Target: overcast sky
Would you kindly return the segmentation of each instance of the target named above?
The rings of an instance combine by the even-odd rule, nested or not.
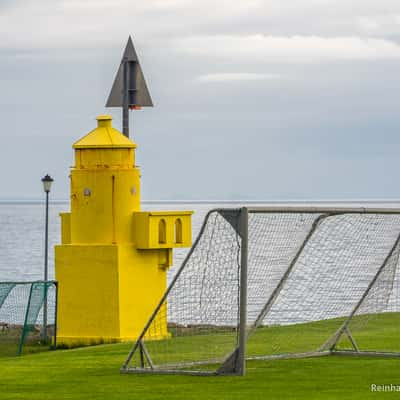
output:
[[[133,138],[138,143],[137,158],[142,170],[143,199],[266,199],[400,199],[400,0],[394,0],[228,0],[148,0],[139,2],[128,0],[0,0],[0,102],[1,134],[0,159],[1,198],[38,198],[42,196],[41,177],[48,172],[55,178],[54,198],[67,198],[69,191],[68,173],[73,161],[72,143],[96,126],[96,114],[111,113],[115,128],[121,129],[121,109],[105,109],[104,105],[129,34],[133,39],[155,106],[133,113]]]

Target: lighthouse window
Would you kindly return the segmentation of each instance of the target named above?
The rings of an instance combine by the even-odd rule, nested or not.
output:
[[[166,242],[166,223],[164,219],[160,219],[159,224],[159,243],[161,244],[165,244]]]
[[[182,235],[182,222],[180,218],[178,218],[175,222],[175,242],[176,244],[180,244],[183,242]]]

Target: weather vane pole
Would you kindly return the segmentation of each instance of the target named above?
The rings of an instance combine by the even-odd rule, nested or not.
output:
[[[126,57],[124,57],[122,61],[123,65],[123,95],[122,118],[122,130],[125,136],[129,137],[129,94],[128,90],[129,86],[129,65],[128,61]]]
[[[142,107],[152,107],[153,105],[137,55],[131,38],[129,35],[127,44],[107,102],[105,107],[122,107],[122,130],[125,136],[129,137],[129,110],[136,110]]]

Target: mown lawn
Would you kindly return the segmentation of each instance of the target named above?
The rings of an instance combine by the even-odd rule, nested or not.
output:
[[[120,375],[119,370],[130,348],[130,344],[112,344],[77,349],[52,351],[24,355],[20,357],[0,357],[0,399],[141,399],[145,400],[188,399],[343,399],[396,398],[400,396],[399,392],[385,393],[371,392],[371,384],[400,384],[400,359],[332,356],[306,359],[263,361],[248,361],[247,366],[247,374],[243,377],[206,377],[151,375]],[[281,349],[290,350],[293,342],[293,349],[300,350],[309,343],[323,342],[326,338],[326,333],[331,332],[332,324],[336,326],[338,321],[329,321],[325,323],[307,324],[302,327],[290,328],[277,327],[272,330],[265,329],[252,338],[249,348],[254,352],[275,349],[269,344],[264,344],[266,339],[273,337],[275,341],[282,342]],[[382,349],[392,349],[395,345],[399,346],[400,339],[396,334],[399,330],[399,316],[395,314],[387,314],[375,321],[361,324],[356,338],[367,346],[371,344],[380,344]],[[196,348],[196,339],[184,338],[185,345],[179,349]],[[212,338],[201,337],[201,342],[212,344]],[[169,350],[173,349],[171,342],[167,346]],[[195,341],[190,346],[190,339]]]

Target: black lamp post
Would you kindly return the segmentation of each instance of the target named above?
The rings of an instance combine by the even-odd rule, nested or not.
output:
[[[46,194],[46,201],[45,224],[45,243],[44,266],[44,292],[43,315],[43,327],[42,336],[43,340],[47,340],[47,292],[48,270],[48,220],[49,198],[49,194],[53,180],[48,174],[42,178],[43,188]]]

